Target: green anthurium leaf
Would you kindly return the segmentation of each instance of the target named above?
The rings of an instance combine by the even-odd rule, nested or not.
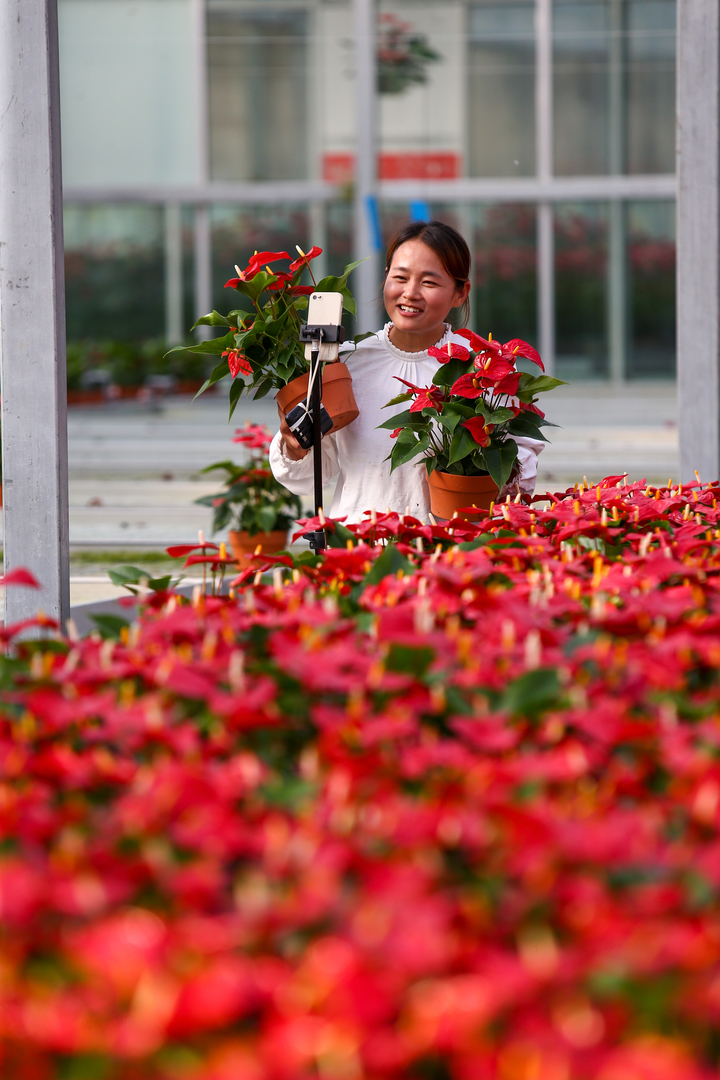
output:
[[[249,281],[239,281],[232,287],[238,292],[248,297],[255,303],[259,298],[266,285],[267,273],[261,272]]]
[[[548,441],[538,426],[526,419],[521,415],[514,419],[508,426],[507,431],[511,434],[528,437],[535,438],[542,441]]]
[[[394,430],[399,427],[406,427],[410,425],[414,428],[422,428],[426,426],[426,422],[421,413],[411,413],[410,410],[405,410],[390,417],[379,425],[377,425],[377,429]]]
[[[207,388],[215,384],[224,378],[229,375],[229,368],[227,359],[224,359],[221,363],[214,368],[211,374],[196,393],[195,398],[199,397]]]
[[[275,388],[275,382],[270,378],[266,378],[255,387],[255,391],[252,400],[257,400],[266,396],[271,390]]]
[[[364,333],[360,334],[354,336],[352,340],[356,346],[363,341],[370,337],[376,336],[376,331],[369,331]]]
[[[508,684],[499,703],[502,710],[514,715],[536,716],[557,702],[561,692],[561,687],[558,671],[554,668],[537,668],[525,673]]]
[[[547,375],[535,376],[528,373],[522,373],[520,379],[519,390],[517,395],[521,401],[528,401],[528,395],[533,395],[537,393],[549,391],[560,385],[568,385],[563,381]]]
[[[122,630],[129,628],[129,622],[121,617],[110,614],[98,614],[91,617],[101,635],[104,639],[119,640]]]
[[[169,351],[170,352],[183,351],[195,354],[220,354],[235,347],[235,334],[230,331],[227,335],[205,341],[193,346],[179,346]]]
[[[207,325],[210,326],[218,326],[235,327],[238,323],[231,321],[230,317],[223,316],[214,309],[210,314],[201,317],[196,321],[195,326]]]
[[[410,391],[403,393],[399,394],[386,403],[382,408],[386,408],[412,399],[413,395]]]
[[[274,528],[276,519],[276,509],[272,506],[259,507],[256,511],[256,518],[262,532],[270,532]]]
[[[463,375],[472,369],[468,362],[454,358],[445,363],[440,365],[434,375],[432,380],[435,385],[444,387],[451,386]]]
[[[512,409],[502,407],[495,410],[486,417],[486,422],[496,425],[505,423],[513,418],[515,414]]]
[[[507,481],[511,473],[517,457],[517,445],[512,439],[506,439],[504,442],[484,448],[482,456],[487,470],[500,490]]]
[[[450,447],[449,458],[449,463],[452,464],[470,455],[477,448],[477,444],[467,429],[463,427],[459,427],[454,433]]]
[[[391,463],[391,473],[396,468],[409,461],[417,455],[427,450],[430,444],[430,437],[427,433],[417,438],[412,430],[406,428],[398,435],[390,455]]]
[[[135,566],[128,565],[124,565],[107,571],[109,577],[112,583],[119,586],[123,586],[129,583],[138,585],[142,580],[149,578],[146,570]]]
[[[246,388],[246,385],[241,378],[236,377],[231,384],[229,395],[229,420],[231,419],[241,395]]]
[[[388,543],[383,552],[375,562],[363,581],[363,588],[369,585],[376,584],[384,578],[390,575],[396,575],[400,569],[406,574],[414,572],[415,566],[399,551],[394,543]]]

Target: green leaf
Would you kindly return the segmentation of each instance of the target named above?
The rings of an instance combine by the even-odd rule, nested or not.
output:
[[[435,657],[435,650],[428,646],[420,646],[416,647],[392,643],[386,659],[386,666],[389,671],[413,675],[417,678],[422,678]]]
[[[196,321],[195,326],[216,326],[235,327],[236,323],[232,321],[229,317],[224,316],[215,310],[209,314],[201,317]]]
[[[497,426],[506,422],[514,417],[514,411],[508,408],[502,407],[490,413],[486,418],[486,423],[490,423]]]
[[[472,369],[468,361],[463,361],[454,357],[446,363],[439,366],[433,377],[433,384],[444,387],[452,386],[462,375],[466,374]]]
[[[216,355],[235,347],[235,335],[232,331],[222,337],[214,338],[194,346],[179,346],[171,350],[167,355],[173,352],[179,351],[183,351],[195,354],[212,354]]]
[[[271,532],[275,525],[276,511],[273,506],[263,506],[256,509],[256,517],[262,532]]]
[[[478,445],[466,428],[460,427],[454,433],[450,447],[449,456],[449,463],[452,464],[472,454]]]
[[[385,577],[389,575],[396,575],[400,569],[407,574],[414,573],[415,567],[397,548],[394,543],[389,543],[385,548],[382,554],[375,562],[363,582],[363,588],[368,585],[376,584]]]
[[[215,384],[224,378],[229,375],[229,367],[227,359],[223,359],[220,364],[215,367],[207,380],[203,384],[196,394],[195,399],[201,395],[207,388]]]
[[[130,625],[128,621],[118,616],[109,614],[90,615],[101,635],[104,639],[119,640],[120,636],[122,630]]]
[[[386,408],[412,399],[413,395],[412,392],[408,391],[400,394],[393,398],[385,404],[382,408]]]
[[[231,384],[229,395],[229,415],[228,419],[231,420],[240,397],[246,388],[246,385],[240,377],[236,377]]]
[[[509,433],[516,435],[529,437],[544,441],[548,441],[540,429],[538,425],[526,418],[521,414],[510,423],[507,429]]]
[[[514,715],[525,715],[536,716],[557,701],[561,688],[558,673],[555,668],[538,668],[527,672],[509,684],[500,700],[500,708]]]
[[[430,436],[426,433],[417,440],[412,430],[405,428],[397,438],[390,455],[391,461],[391,473],[398,467],[414,458],[417,454],[426,452],[430,444]]]
[[[399,427],[411,427],[416,430],[422,429],[427,426],[427,420],[420,412],[411,413],[410,410],[405,410],[390,417],[377,426],[378,429],[394,430]]]
[[[483,457],[487,470],[500,490],[507,481],[511,473],[517,457],[517,445],[512,439],[507,439],[498,445],[491,445],[483,450]]]
[[[355,345],[356,346],[363,341],[370,337],[376,336],[376,331],[369,331],[364,333],[356,335],[352,339]]]
[[[523,373],[520,378],[519,390],[517,395],[521,401],[527,402],[535,394],[551,390],[560,385],[568,385],[563,381],[547,375],[535,376],[528,373]]]

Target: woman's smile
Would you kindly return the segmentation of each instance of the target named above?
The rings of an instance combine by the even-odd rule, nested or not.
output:
[[[437,254],[418,238],[402,243],[394,253],[384,284],[384,304],[393,325],[390,332],[390,340],[399,349],[409,352],[420,352],[436,344],[445,332],[444,323],[451,309],[464,302],[469,286],[460,286],[446,270]]]

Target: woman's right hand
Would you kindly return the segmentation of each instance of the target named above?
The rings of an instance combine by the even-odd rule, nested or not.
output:
[[[284,447],[284,452],[287,457],[294,461],[302,460],[310,451],[303,448],[293,434],[288,425],[283,412],[278,405],[278,413],[280,417],[280,432]]]

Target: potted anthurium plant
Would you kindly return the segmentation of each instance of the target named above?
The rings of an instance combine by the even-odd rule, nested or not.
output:
[[[244,445],[250,452],[249,460],[243,466],[227,460],[208,465],[202,473],[219,470],[225,473],[224,489],[218,493],[199,498],[194,502],[213,508],[213,532],[230,525],[228,536],[233,555],[242,570],[258,545],[263,553],[269,554],[282,550],[286,544],[288,530],[302,512],[300,499],[291,493],[274,478],[268,462],[268,449],[273,435],[265,426],[248,424],[237,431],[233,441]]]
[[[298,247],[298,258],[292,261],[288,252],[257,251],[243,271],[236,266],[237,275],[225,284],[248,299],[253,309],[237,308],[224,315],[214,311],[200,318],[195,326],[227,327],[226,335],[191,347],[186,351],[219,355],[220,359],[198,394],[230,375],[231,379],[229,395],[231,417],[242,393],[246,391],[258,400],[274,389],[279,407],[286,413],[307,395],[309,365],[299,333],[310,294],[314,291],[342,293],[344,310],[354,315],[357,307],[347,284],[349,274],[359,263],[348,264],[341,276],[327,276],[316,282],[310,263],[323,252],[314,245],[306,254]],[[344,363],[338,361],[323,365],[323,401],[336,430],[349,424],[359,413],[353,396],[350,372]],[[273,269],[271,264],[289,262],[287,269]],[[306,269],[313,284],[301,284]]]
[[[488,508],[501,490],[519,474],[518,447],[512,436],[527,436],[546,441],[540,429],[549,423],[536,404],[536,395],[560,385],[562,381],[541,373],[536,375],[518,370],[517,359],[523,357],[545,372],[540,356],[532,346],[518,338],[502,344],[462,329],[457,333],[468,341],[468,348],[455,343],[428,351],[440,362],[431,386],[422,388],[400,379],[409,388],[386,404],[385,408],[411,399],[410,408],[379,425],[392,431],[391,471],[421,454],[425,457],[433,515],[450,519],[457,510],[472,518],[471,508]]]

